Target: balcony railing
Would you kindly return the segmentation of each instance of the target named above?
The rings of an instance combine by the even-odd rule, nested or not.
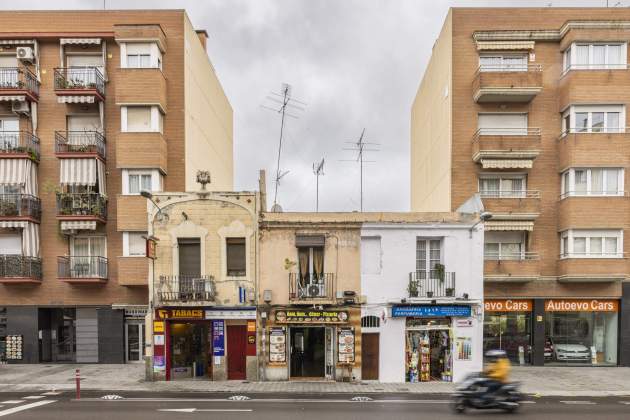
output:
[[[31,71],[26,68],[18,68],[4,67],[0,69],[0,90],[6,90],[10,89],[21,90],[25,90],[36,96],[39,96],[39,83],[36,76]]]
[[[481,64],[478,69],[478,72],[542,72],[542,66],[538,64],[528,64],[522,63],[524,64]]]
[[[88,90],[92,89],[97,91],[101,96],[105,96],[105,82],[102,72],[96,67],[68,67],[66,68],[56,68],[54,71],[54,82],[55,90]]]
[[[40,141],[38,137],[27,131],[0,131],[0,154],[28,154],[32,160],[38,161],[40,156]]]
[[[609,127],[597,126],[595,127],[574,127],[567,129],[563,130],[558,138],[560,140],[566,138],[570,134],[591,134],[595,133],[608,134],[614,134],[625,133],[630,132],[630,128],[626,127]]]
[[[525,252],[503,253],[490,253],[486,252],[483,259],[491,261],[516,261],[535,260],[539,260],[539,254],[535,252]]]
[[[496,136],[515,137],[512,141],[519,141],[518,136],[541,136],[541,129],[533,127],[528,127],[526,128],[479,128],[475,133],[473,137],[473,142],[478,141],[479,136]]]
[[[55,131],[55,153],[61,153],[96,154],[104,158],[106,155],[106,147],[105,138],[101,132],[97,131]]]
[[[455,297],[455,273],[435,270],[430,270],[426,271],[416,271],[409,273],[408,297],[412,298],[424,298],[451,297]]]
[[[25,278],[42,279],[42,262],[41,258],[18,255],[8,255],[0,255],[0,278]]]
[[[106,219],[107,215],[107,199],[105,196],[98,193],[57,193],[57,216],[93,216]]]
[[[297,273],[289,273],[289,297],[291,301],[326,300],[331,300],[335,299],[335,277],[334,273],[323,273],[319,274],[311,273],[304,275]]]
[[[107,279],[108,275],[108,262],[107,258],[100,256],[64,256],[62,257],[58,257],[58,278],[67,279]]]
[[[480,190],[479,195],[483,198],[540,198],[540,191],[536,190]]]
[[[216,289],[214,277],[209,275],[199,276],[175,275],[171,276],[160,276],[158,283],[154,285],[158,302],[191,302],[214,301],[216,296]]]
[[[39,220],[41,217],[41,202],[39,198],[28,194],[0,194],[0,217],[8,218],[13,217],[30,217]]]

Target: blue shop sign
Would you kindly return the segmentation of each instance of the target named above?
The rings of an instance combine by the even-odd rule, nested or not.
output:
[[[455,305],[432,305],[430,306],[392,306],[392,317],[471,317],[471,306]]]
[[[225,325],[223,320],[212,320],[212,332],[213,354],[215,356],[224,356],[225,354],[224,333]]]

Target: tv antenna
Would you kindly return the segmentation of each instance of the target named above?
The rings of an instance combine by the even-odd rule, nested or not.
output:
[[[281,114],[281,120],[278,149],[277,160],[276,175],[274,179],[275,185],[273,208],[274,207],[278,208],[277,201],[278,187],[282,178],[290,172],[288,171],[282,171],[280,165],[281,153],[283,140],[285,121],[285,117],[291,117],[297,119],[297,116],[287,112],[287,107],[291,111],[304,111],[307,104],[291,97],[291,86],[283,82],[280,93],[273,92],[265,98],[272,103],[269,105],[260,105],[264,108],[275,112]]]
[[[320,175],[323,176],[324,174],[323,170],[325,161],[323,157],[319,163],[317,163],[317,162],[313,164],[313,173],[315,174],[316,178],[316,212],[318,212],[319,202],[319,179]]]
[[[342,149],[352,151],[357,153],[356,158],[352,160],[345,160],[343,161],[358,162],[360,165],[360,211],[363,212],[363,175],[364,163],[373,163],[376,161],[370,160],[364,160],[364,152],[376,152],[381,151],[375,147],[380,146],[380,143],[366,142],[364,141],[365,135],[365,128],[364,128],[359,138],[356,142],[344,142],[353,146],[344,148]]]

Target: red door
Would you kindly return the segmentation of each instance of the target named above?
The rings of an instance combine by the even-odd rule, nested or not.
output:
[[[247,335],[246,325],[227,325],[227,362],[228,380],[242,380],[246,379],[246,357]]]

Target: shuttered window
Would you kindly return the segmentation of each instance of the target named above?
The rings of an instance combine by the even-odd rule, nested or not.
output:
[[[184,276],[199,277],[201,274],[200,238],[178,238],[179,258],[179,275]]]
[[[246,276],[246,243],[245,238],[227,238],[226,240],[227,276],[235,277],[240,276]]]

